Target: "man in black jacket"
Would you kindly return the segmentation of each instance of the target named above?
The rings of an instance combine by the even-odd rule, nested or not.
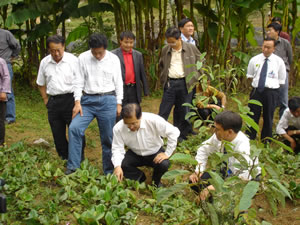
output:
[[[124,89],[123,87],[124,92],[122,104],[123,106],[129,103],[135,103],[140,104],[142,95],[142,87],[144,90],[144,94],[145,96],[149,95],[149,89],[144,68],[143,55],[139,52],[133,49],[135,38],[134,34],[130,31],[125,31],[120,34],[120,47],[112,51],[112,53],[116,54],[120,59]]]

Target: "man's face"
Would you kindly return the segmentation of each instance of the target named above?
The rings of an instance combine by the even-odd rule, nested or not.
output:
[[[218,140],[220,141],[224,140],[228,141],[228,138],[229,130],[224,130],[222,126],[219,124],[215,122],[214,124],[215,126],[215,133],[217,137]]]
[[[274,41],[270,40],[265,41],[263,42],[262,51],[265,57],[269,57],[274,51],[275,50]]]
[[[102,47],[98,48],[91,48],[91,51],[93,55],[96,59],[100,61],[101,60],[104,58],[106,51],[107,50]]]
[[[49,45],[49,51],[54,61],[57,63],[63,58],[64,52],[64,45],[60,43],[58,43],[50,42]]]
[[[134,39],[130,39],[125,37],[125,38],[122,39],[124,40],[120,40],[120,46],[122,49],[123,50],[126,52],[127,52],[131,51],[134,45]]]
[[[289,111],[293,114],[293,116],[297,118],[298,117],[300,116],[300,107],[298,108],[294,111],[290,111],[292,110]]]
[[[140,127],[140,125],[141,119],[137,119],[135,115],[130,118],[124,118],[123,121],[124,119],[124,124],[126,124],[129,129],[133,132],[138,131]]]
[[[188,38],[193,35],[194,31],[194,26],[192,22],[190,22],[192,21],[188,22],[183,26],[185,27],[181,27],[180,30],[183,35]]]
[[[177,39],[173,37],[169,37],[168,39],[167,37],[167,43],[171,48],[175,50],[179,50],[181,47],[181,38]]]
[[[268,29],[267,27],[267,36],[270,38],[272,38],[276,40],[278,39],[278,32],[274,30],[274,28],[273,27],[269,27]]]

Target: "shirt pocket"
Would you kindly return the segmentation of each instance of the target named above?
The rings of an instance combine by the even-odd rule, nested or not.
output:
[[[106,84],[111,84],[113,81],[113,71],[105,70],[103,72],[104,77],[103,75],[103,83]]]

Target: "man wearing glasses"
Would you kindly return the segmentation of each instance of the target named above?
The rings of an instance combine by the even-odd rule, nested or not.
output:
[[[181,37],[181,33],[179,29],[175,27],[171,27],[167,29],[165,36],[167,40],[167,45],[162,50],[159,66],[161,72],[160,76],[161,84],[164,90],[162,101],[160,105],[159,114],[161,116],[167,121],[173,106],[175,105],[173,117],[174,126],[178,127],[181,133],[179,139],[181,141],[186,138],[187,135],[193,132],[191,124],[185,120],[185,116],[189,109],[189,108],[181,105],[185,103],[191,103],[194,91],[188,89],[191,89],[193,84],[197,81],[200,75],[196,65],[197,61],[200,60],[200,51],[193,45],[182,41]],[[192,78],[186,81],[186,77],[193,72]]]

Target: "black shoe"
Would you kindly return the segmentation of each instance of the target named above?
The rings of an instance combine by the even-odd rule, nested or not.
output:
[[[154,185],[158,188],[164,187],[162,183],[160,181],[159,183]]]
[[[9,120],[5,120],[5,123],[6,125],[15,123],[16,121]]]
[[[65,175],[69,175],[75,172],[77,170],[68,169],[65,171]]]
[[[146,179],[146,177],[144,173],[142,173],[137,180],[137,182],[138,180],[140,184],[141,183],[145,181]]]

